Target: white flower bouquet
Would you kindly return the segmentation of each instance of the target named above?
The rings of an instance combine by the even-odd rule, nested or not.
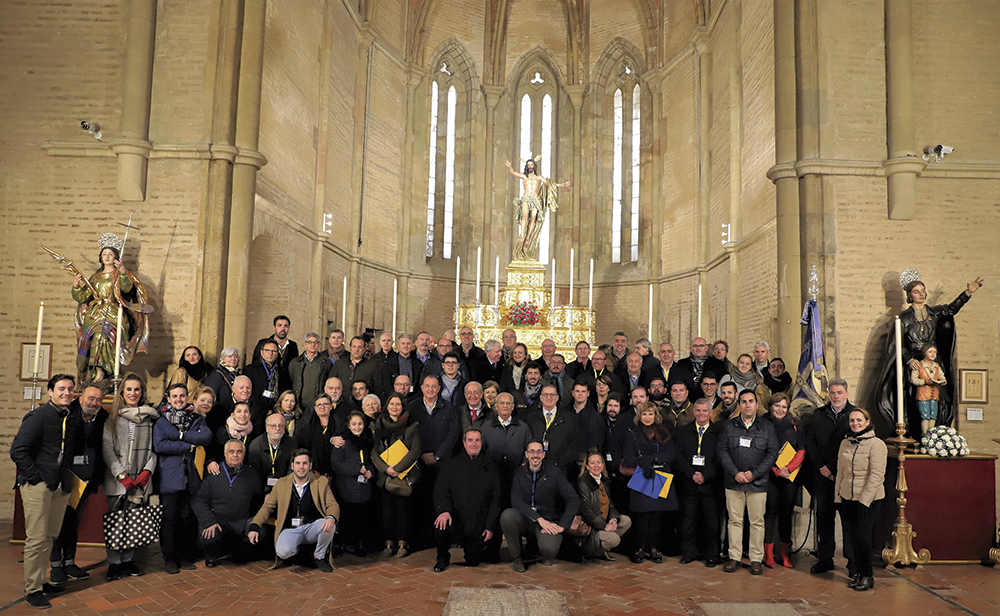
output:
[[[954,428],[946,426],[937,426],[925,433],[920,441],[919,453],[939,457],[951,457],[964,456],[970,453],[966,439]]]

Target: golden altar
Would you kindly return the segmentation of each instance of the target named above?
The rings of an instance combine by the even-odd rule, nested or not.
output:
[[[539,355],[542,341],[549,337],[556,343],[557,351],[566,355],[567,363],[576,357],[573,351],[577,342],[584,340],[593,345],[594,336],[595,314],[592,309],[570,305],[555,305],[554,287],[546,288],[545,281],[546,266],[536,261],[515,261],[506,266],[507,284],[497,295],[499,301],[492,304],[460,304],[455,307],[455,330],[467,326],[474,330],[477,342],[480,346],[490,339],[501,340],[502,331],[509,328],[516,332],[518,341],[524,343],[533,357]],[[512,306],[521,302],[528,302],[538,308],[538,322],[532,325],[510,324],[509,315]]]

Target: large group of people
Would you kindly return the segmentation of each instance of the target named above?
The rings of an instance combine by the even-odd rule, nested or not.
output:
[[[884,495],[885,446],[872,432],[869,413],[849,403],[847,382],[837,379],[829,383],[829,401],[804,424],[790,411],[791,378],[763,340],[731,362],[727,342],[694,338],[687,357],[676,359],[673,344],[640,338],[631,347],[623,331],[596,349],[582,340],[568,359],[547,339],[534,359],[512,329],[478,347],[469,327],[434,338],[429,332],[370,340],[335,330],[325,339],[312,331],[303,338],[303,353],[290,337],[291,320],[282,315],[274,318],[274,334],[259,341],[242,371],[239,349],[226,347],[213,368],[195,346],[186,347],[160,401],[150,405],[143,379],[130,372],[121,379],[108,412],[101,407],[101,391],[88,386],[74,400],[75,377],[57,374],[48,383],[49,401],[26,415],[11,447],[25,512],[25,589],[29,604],[41,607],[70,580],[90,576],[75,561],[77,531],[86,499],[101,489],[111,513],[147,507],[155,494],[163,511],[159,540],[167,574],[175,574],[205,557],[205,567],[274,557],[275,567],[301,563],[329,572],[340,553],[395,559],[436,546],[435,572],[449,568],[451,546],[461,544],[466,566],[500,562],[504,540],[514,572],[556,560],[616,559],[616,552],[637,563],[677,557],[682,565],[698,561],[732,574],[745,566],[755,576],[774,566],[791,567],[792,515],[800,486],[809,490],[816,508],[818,548],[813,574],[833,570],[835,512],[841,511],[851,588],[868,591],[872,585],[872,527]],[[141,574],[132,549],[108,550],[108,580]],[[80,480],[87,485],[75,508],[67,505],[69,487]],[[658,481],[667,485],[659,494],[638,487]]]

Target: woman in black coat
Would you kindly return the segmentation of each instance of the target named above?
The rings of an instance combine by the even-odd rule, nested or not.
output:
[[[803,432],[799,431],[795,418],[788,413],[789,397],[783,393],[772,395],[768,403],[768,412],[765,416],[774,426],[779,442],[780,452],[788,443],[796,452],[792,459],[783,466],[774,465],[769,474],[765,518],[764,559],[763,564],[772,569],[775,565],[774,543],[776,538],[780,540],[780,554],[781,564],[788,569],[793,567],[790,558],[790,549],[792,529],[792,521],[796,497],[797,484],[790,477],[801,465],[805,456],[805,437]]]
[[[347,417],[346,429],[343,433],[344,442],[343,446],[334,448],[331,455],[331,467],[336,476],[337,493],[342,512],[340,534],[345,547],[353,550],[357,556],[367,556],[371,545],[371,536],[369,520],[371,515],[373,474],[374,466],[370,459],[373,443],[363,414],[353,410]]]
[[[624,463],[626,467],[634,467],[636,473],[642,473],[647,479],[652,479],[656,471],[671,473],[671,465],[676,457],[676,448],[668,430],[663,426],[659,410],[653,402],[646,402],[637,409],[635,421],[625,442]],[[638,549],[630,560],[635,563],[640,563],[644,557],[656,563],[662,563],[662,555],[656,546],[664,512],[677,511],[679,507],[675,489],[671,488],[666,498],[653,498],[632,489],[630,496],[630,509],[635,518],[638,531]]]

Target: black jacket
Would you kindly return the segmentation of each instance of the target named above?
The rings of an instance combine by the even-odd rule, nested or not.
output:
[[[772,422],[766,420],[761,416],[756,418],[749,428],[746,428],[741,415],[736,418],[719,423],[720,433],[717,451],[723,471],[725,489],[739,490],[750,492],[762,492],[767,490],[770,471],[779,454],[779,444]],[[750,470],[754,478],[749,484],[738,483],[735,479],[736,473]],[[748,444],[744,445],[740,439],[748,439]]]
[[[65,473],[72,459],[71,455],[63,455],[61,463],[59,458],[63,448],[63,431],[64,421],[69,422],[69,409],[48,402],[37,407],[24,416],[20,427],[11,444],[10,456],[17,468],[16,485],[35,484],[43,480],[49,490],[54,491],[63,483]]]
[[[532,437],[530,429],[525,423],[512,416],[509,426],[505,427],[501,424],[498,416],[494,412],[480,427],[486,455],[496,463],[503,471],[510,473],[525,460],[524,454],[527,444]]]
[[[620,515],[610,496],[610,484],[608,478],[602,478],[602,481],[606,482],[604,488],[608,495],[609,505],[609,510],[607,518],[601,517],[600,487],[597,482],[588,472],[584,472],[577,480],[577,486],[580,496],[580,514],[584,522],[598,530],[603,530],[611,519],[620,520]]]
[[[233,522],[251,518],[260,507],[263,499],[260,476],[255,470],[244,464],[239,473],[234,473],[230,468],[220,468],[219,474],[213,475],[207,472],[198,492],[191,501],[191,508],[197,518],[199,532],[217,523]]]
[[[695,392],[694,376],[690,368],[676,361],[669,368],[665,383],[668,393],[672,382],[682,381],[687,384],[689,392]],[[664,378],[662,364],[658,361],[654,363],[644,367],[642,372],[643,378],[643,385],[648,388],[650,381],[654,378]]]
[[[499,360],[496,364],[491,364],[485,353],[479,362],[470,367],[474,375],[474,379],[483,384],[491,380],[497,383],[499,387],[503,388],[503,384],[508,378],[506,375],[508,367],[503,359]]]
[[[826,466],[835,477],[837,472],[839,446],[849,431],[848,419],[851,411],[856,410],[857,407],[848,401],[841,413],[835,413],[830,404],[819,407],[813,412],[811,421],[805,426],[805,446],[807,460],[812,473],[819,475],[821,467]]]
[[[291,389],[291,379],[287,370],[280,362],[275,362],[277,373],[276,388],[271,390],[274,396],[270,397],[263,394],[268,390],[269,379],[268,375],[275,368],[266,368],[262,360],[258,360],[244,368],[243,374],[251,379],[252,387],[250,398],[251,413],[255,430],[259,432],[264,432],[264,422],[267,412],[271,410],[276,403],[279,395],[286,390]]]
[[[706,494],[713,494],[713,485],[718,475],[718,467],[717,446],[719,433],[718,424],[709,424],[702,438],[700,454],[704,459],[704,464],[700,466],[693,466],[693,457],[699,454],[697,423],[692,422],[677,429],[674,434],[675,443],[678,454],[674,464],[680,492],[687,494],[701,493]],[[700,472],[706,481],[700,485],[696,484],[692,479],[696,472]]]
[[[546,455],[547,462],[563,469],[567,468],[580,458],[584,450],[581,439],[576,415],[572,412],[567,410],[560,410],[556,413],[551,424],[547,429],[543,410],[539,404],[525,412],[524,420],[531,430],[533,438],[548,444]]]
[[[534,522],[540,517],[557,524],[565,529],[569,528],[580,507],[580,500],[575,489],[571,485],[561,470],[547,460],[543,460],[542,466],[537,473],[533,473],[527,463],[515,470],[511,494],[511,506],[528,519]]]
[[[69,457],[69,470],[76,473],[79,478],[87,480],[86,494],[96,493],[103,483],[105,478],[106,464],[103,457],[103,432],[108,413],[102,407],[88,425],[84,419],[78,401],[74,401],[70,406],[70,414],[67,426],[67,436],[66,453]],[[74,464],[76,456],[87,456],[85,465],[79,466]],[[85,475],[89,471],[89,480]]]
[[[369,392],[378,394],[382,386],[382,365],[373,359],[363,358],[358,364],[353,364],[349,353],[344,355],[334,364],[328,376],[340,378],[346,396],[351,392],[353,381],[364,381]]]
[[[401,367],[400,356],[397,352],[393,351],[388,356],[382,366],[382,377],[381,390],[385,398],[394,391],[394,383],[397,377],[405,372]],[[402,359],[403,364],[409,366],[409,375],[413,391],[419,392],[419,386],[421,373],[423,366],[416,356],[416,352],[411,352],[408,358]]]
[[[450,512],[454,524],[461,525],[460,531],[464,537],[479,537],[485,529],[496,530],[500,511],[500,476],[496,466],[484,453],[472,458],[464,451],[443,463],[435,483],[433,497],[436,513]]]
[[[279,348],[279,362],[286,372],[292,359],[299,355],[299,351],[297,344],[294,340],[288,339],[287,343],[283,351]],[[276,342],[273,334],[270,336],[259,340],[256,345],[250,363],[258,363],[261,356],[261,351],[264,345],[268,342]]]
[[[267,493],[271,489],[266,485],[269,477],[279,478],[287,475],[290,471],[291,454],[296,447],[295,440],[285,433],[280,439],[272,462],[270,445],[266,434],[262,434],[253,439],[247,448],[246,461],[260,476],[263,492]]]
[[[422,453],[434,453],[441,461],[451,457],[453,449],[458,440],[458,422],[454,408],[447,405],[438,397],[432,414],[428,414],[423,398],[419,398],[411,403],[409,407],[410,418],[418,422],[422,448]]]

